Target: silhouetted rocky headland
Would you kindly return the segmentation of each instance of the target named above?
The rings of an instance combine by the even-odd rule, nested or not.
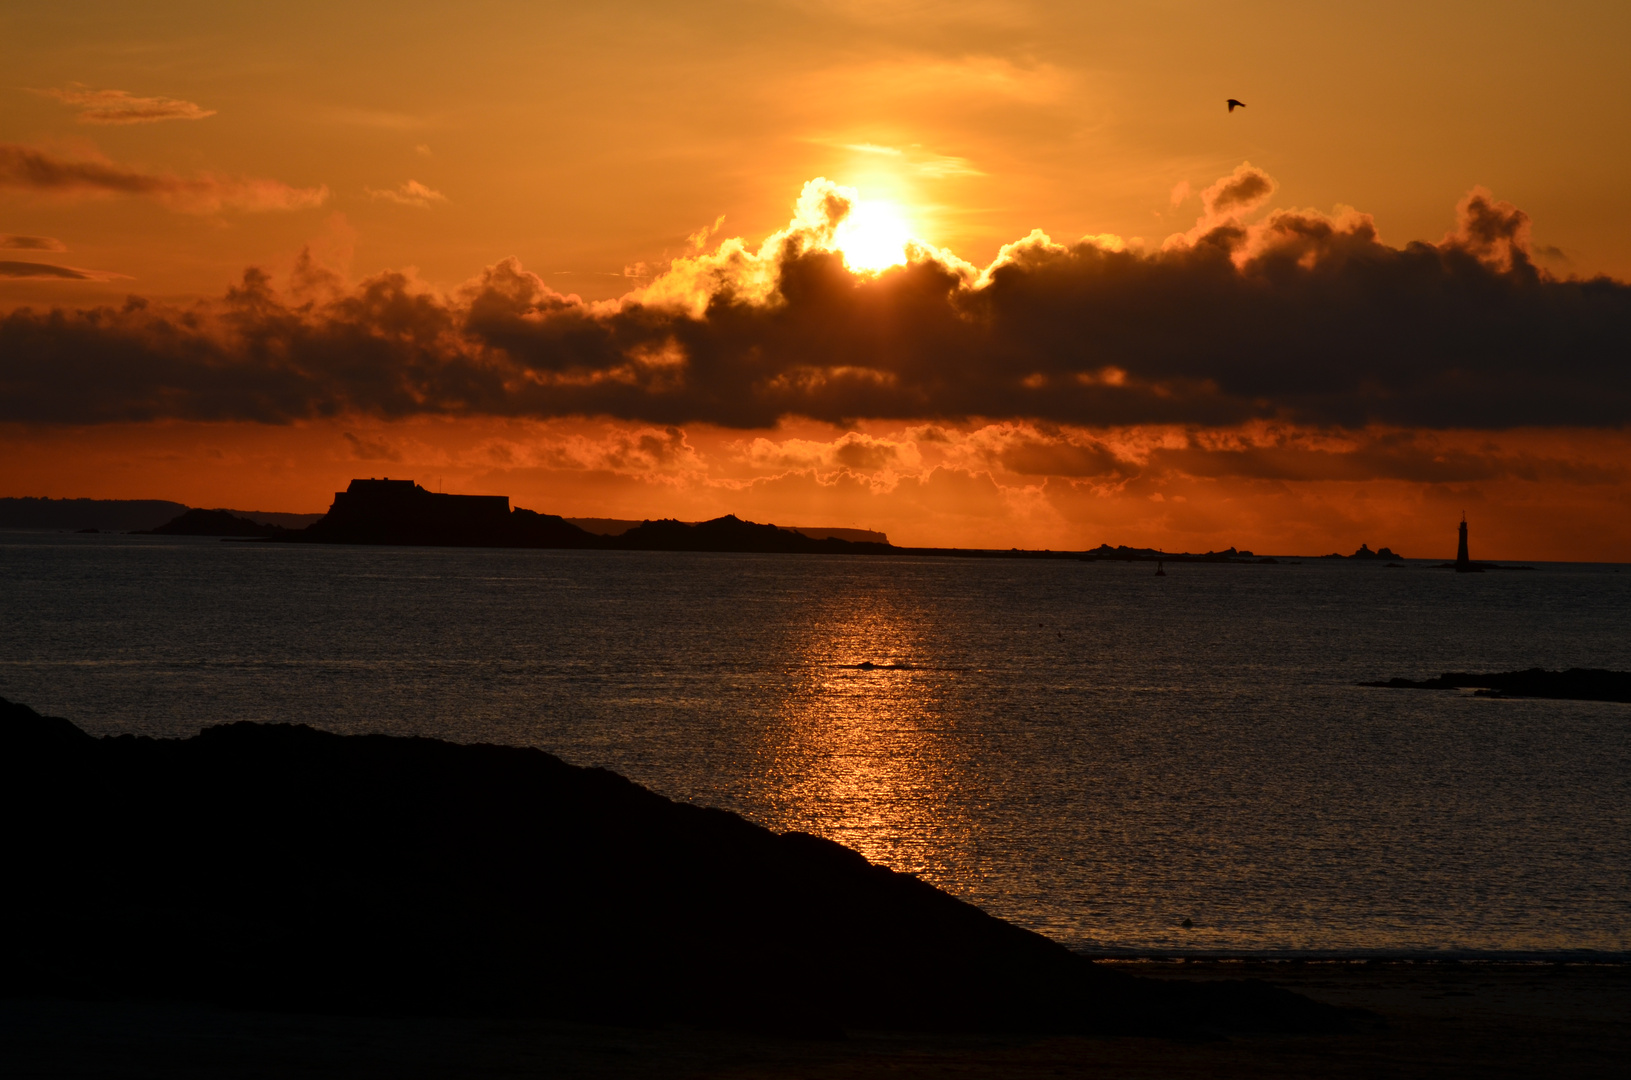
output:
[[[28,529],[122,531],[154,528],[188,509],[185,504],[164,500],[124,500],[62,499],[27,497],[2,497],[0,501],[0,529]]]
[[[640,1024],[670,1021],[813,1033],[848,1028],[1071,1031],[1328,1030],[1345,1022],[1343,1012],[1256,981],[1190,984],[1138,979],[1103,967],[834,843],[801,833],[775,834],[730,813],[672,802],[605,770],[573,767],[539,750],[380,736],[341,737],[301,726],[229,724],[184,740],[88,736],[70,723],[0,700],[0,785],[8,828],[7,885],[0,893],[8,931],[0,993],[165,998],[301,1011],[543,1015]]]
[[[123,500],[30,498],[0,497],[0,529],[25,529],[70,530],[78,532],[129,532],[177,535],[248,535],[252,534],[205,532],[196,533],[164,532],[191,509],[183,503],[164,500]],[[262,525],[277,525],[287,529],[304,528],[322,515],[257,511],[227,510],[217,512]]]
[[[1435,678],[1418,681],[1396,678],[1385,681],[1363,682],[1361,686],[1425,690],[1472,689],[1478,696],[1543,698],[1618,702],[1631,702],[1631,672],[1575,668],[1555,672],[1537,668],[1519,671],[1481,674],[1459,672],[1445,673]]]

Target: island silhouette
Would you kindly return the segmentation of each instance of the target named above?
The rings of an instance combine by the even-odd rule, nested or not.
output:
[[[345,491],[337,492],[327,514],[301,530],[265,525],[221,511],[187,510],[150,534],[216,536],[299,543],[576,549],[795,553],[880,553],[901,551],[885,541],[851,540],[830,534],[845,530],[824,530],[814,536],[793,529],[744,521],[731,515],[696,524],[670,520],[646,521],[612,534],[591,532],[559,516],[511,506],[508,496],[465,495],[430,492],[410,479],[353,479]]]

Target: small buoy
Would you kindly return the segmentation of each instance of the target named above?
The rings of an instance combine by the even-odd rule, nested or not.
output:
[[[1193,923],[1191,919],[1186,917],[1182,922],[1181,926],[1186,929],[1193,928]]]
[[[1158,562],[1158,567],[1155,576],[1166,576],[1164,569],[1164,563],[1159,561]]]

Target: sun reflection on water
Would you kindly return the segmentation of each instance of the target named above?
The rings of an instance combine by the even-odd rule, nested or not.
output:
[[[877,592],[831,600],[814,611],[791,645],[793,664],[785,696],[757,746],[767,824],[776,829],[809,831],[849,845],[875,862],[942,881],[968,867],[976,828],[969,812],[971,789],[979,784],[967,735],[944,707],[944,686],[960,672],[937,662],[936,629],[896,593]]]

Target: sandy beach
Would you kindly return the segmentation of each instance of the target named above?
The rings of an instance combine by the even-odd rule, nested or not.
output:
[[[675,1027],[632,1029],[519,1019],[342,1017],[242,1012],[177,1004],[12,999],[0,1002],[0,1055],[12,1077],[164,1076],[169,1077],[441,1077],[466,1076],[827,1078],[1238,1077],[1604,1077],[1621,1075],[1631,1050],[1631,968],[1624,965],[1192,962],[1136,965],[1142,975],[1187,979],[1259,977],[1327,1002],[1367,1010],[1346,1034],[1307,1036],[1239,1036],[1211,1039],[965,1037],[853,1032],[842,1039],[817,1041]]]

